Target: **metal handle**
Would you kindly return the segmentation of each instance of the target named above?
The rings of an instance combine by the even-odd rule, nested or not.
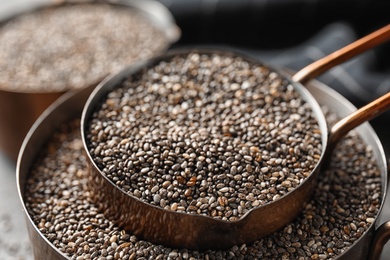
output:
[[[318,60],[305,67],[296,73],[292,78],[294,81],[299,82],[303,84],[321,74],[331,68],[346,61],[355,56],[380,44],[390,39],[390,23],[388,25],[340,49],[330,54],[325,57]]]
[[[380,29],[334,52],[308,65],[296,73],[292,78],[295,82],[299,82],[303,84],[313,78],[319,75],[329,69],[357,55],[390,39],[390,23]],[[335,125],[331,129],[329,133],[329,139],[327,151],[329,155],[332,151],[334,146],[345,134],[355,127],[366,121],[374,118],[390,108],[390,93],[387,94],[363,107],[341,120]]]
[[[369,260],[379,260],[384,246],[388,241],[390,238],[390,221],[388,221],[384,223],[375,231],[374,236],[368,257]]]
[[[327,149],[331,152],[340,139],[348,133],[349,131],[363,123],[374,118],[378,116],[389,109],[390,109],[390,91],[388,93],[375,100],[361,108],[350,114],[336,123],[329,131],[328,147]]]

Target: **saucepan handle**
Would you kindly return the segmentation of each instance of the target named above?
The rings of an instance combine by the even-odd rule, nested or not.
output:
[[[388,221],[384,223],[375,231],[373,239],[368,257],[369,260],[379,260],[384,246],[388,241],[390,238],[390,221]]]
[[[390,39],[390,24],[387,25],[360,39],[336,51],[314,62],[303,68],[295,74],[292,78],[295,82],[299,82],[303,84],[319,75],[333,67],[346,61],[362,53],[367,50],[371,49],[385,42]]]
[[[368,104],[355,111],[347,116],[340,120],[332,126],[329,132],[328,149],[330,153],[336,145],[341,139],[343,137],[351,130],[363,123],[367,121],[371,120],[390,109],[390,91],[384,95]]]

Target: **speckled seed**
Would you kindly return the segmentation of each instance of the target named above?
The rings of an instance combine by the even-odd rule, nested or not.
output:
[[[125,66],[137,60],[150,57],[164,49],[168,44],[168,40],[163,31],[156,26],[142,13],[133,8],[123,8],[115,5],[101,4],[76,3],[78,4],[60,5],[50,8],[44,8],[20,15],[2,24],[0,28],[0,65],[1,85],[14,91],[39,92],[45,92],[62,91],[89,86],[99,81],[108,74],[117,72]],[[126,48],[131,43],[132,49]],[[99,30],[90,29],[99,27]]]
[[[88,122],[87,141],[91,154],[99,167],[119,187],[129,194],[137,193],[136,197],[148,203],[156,204],[155,193],[159,194],[169,208],[180,199],[185,200],[184,209],[192,214],[201,214],[234,221],[250,210],[279,198],[289,191],[294,189],[314,168],[318,161],[322,146],[317,122],[309,105],[305,103],[290,84],[276,73],[266,67],[229,54],[206,54],[191,52],[187,54],[177,55],[152,65],[115,88],[99,104]],[[246,209],[233,214],[229,207],[218,208],[219,214],[214,213],[215,207],[205,207],[200,211],[189,210],[189,206],[219,193],[226,193],[227,198],[236,203],[243,201]],[[115,146],[115,159],[103,160],[106,153],[112,154]],[[252,201],[244,201],[248,194],[256,194]],[[153,185],[147,184],[148,177],[153,178]],[[285,151],[296,151],[292,156]],[[260,180],[261,186],[261,193],[257,185]],[[283,170],[284,174],[272,175]],[[137,189],[145,189],[140,194]],[[168,192],[160,191],[169,188]],[[166,182],[172,182],[172,186]]]

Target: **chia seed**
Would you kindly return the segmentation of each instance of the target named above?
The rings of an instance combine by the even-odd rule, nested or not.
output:
[[[269,68],[232,55],[193,53],[178,55],[152,65],[125,81],[118,87],[110,92],[91,116],[86,135],[89,151],[100,170],[120,188],[146,202],[161,207],[154,194],[165,201],[163,208],[192,214],[201,214],[228,221],[237,220],[249,210],[275,200],[297,187],[316,166],[321,155],[322,146],[320,130],[311,108],[301,97],[291,84]],[[203,205],[202,201],[208,201],[213,198],[219,203]],[[240,205],[238,210],[233,210],[230,204]],[[173,183],[167,187],[162,186],[167,180]],[[159,187],[159,191],[149,192],[155,186]],[[248,195],[252,198],[249,202],[245,199]],[[200,203],[201,207],[189,207]],[[184,208],[172,205],[181,204]],[[154,183],[148,184],[149,178]],[[220,203],[227,200],[231,203]]]
[[[169,43],[165,34],[147,17],[136,9],[102,3],[96,4],[86,4],[78,3],[46,8],[20,15],[2,24],[0,28],[0,60],[1,82],[2,88],[12,91],[43,92],[61,91],[89,86],[98,82],[109,73],[114,73],[136,60],[150,57],[166,48]]]
[[[347,250],[361,237],[370,226],[378,213],[381,202],[381,176],[370,147],[366,145],[353,130],[337,145],[329,169],[322,173],[314,194],[298,217],[293,222],[274,234],[259,240],[250,245],[238,245],[223,251],[209,251],[202,252],[180,249],[168,248],[141,240],[117,226],[100,213],[89,196],[86,160],[82,151],[82,142],[79,131],[79,120],[75,119],[54,132],[46,147],[41,149],[27,179],[26,188],[26,207],[33,221],[43,235],[58,249],[71,259],[136,259],[283,259],[333,259]],[[327,118],[332,122],[334,114],[327,112]]]

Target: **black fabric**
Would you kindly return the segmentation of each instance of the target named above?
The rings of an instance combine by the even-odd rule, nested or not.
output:
[[[178,23],[183,30],[182,43],[229,43],[259,48],[275,48],[286,47],[300,42],[316,33],[322,28],[331,23],[342,21],[350,24],[358,35],[363,35],[375,28],[390,22],[390,17],[387,13],[390,9],[390,1],[386,0],[158,0],[168,7],[175,17]]]

